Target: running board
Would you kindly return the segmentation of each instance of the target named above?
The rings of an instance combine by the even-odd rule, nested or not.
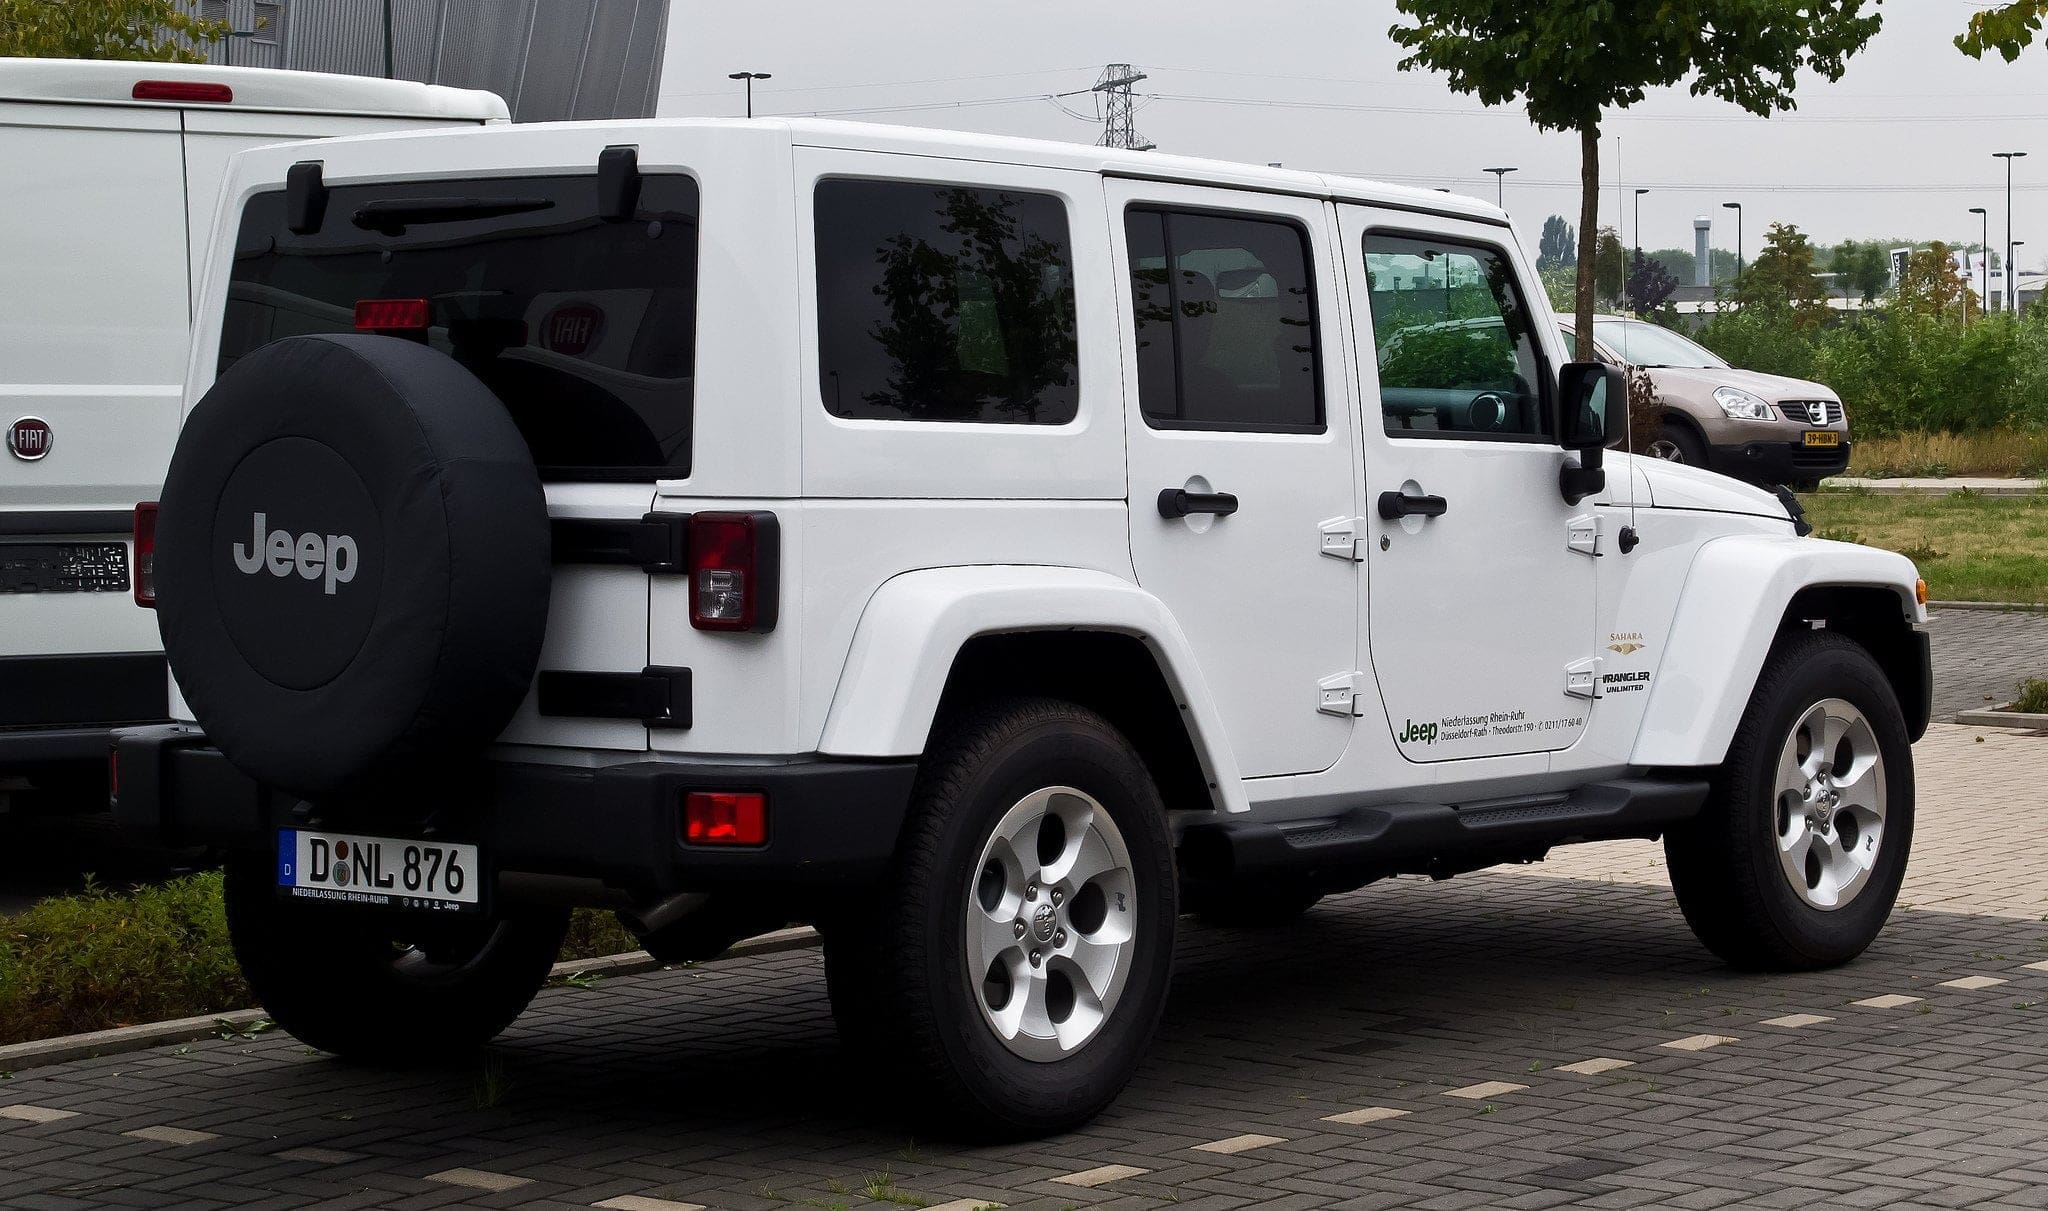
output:
[[[1400,803],[1356,807],[1329,818],[1282,823],[1213,819],[1186,828],[1180,844],[1182,870],[1194,879],[1227,882],[1278,875],[1301,876],[1333,883],[1356,883],[1395,874],[1420,873],[1443,877],[1505,862],[1538,859],[1552,846],[1585,841],[1658,837],[1667,827],[1698,814],[1710,790],[1705,780],[1639,778],[1588,784],[1569,793],[1464,804]]]

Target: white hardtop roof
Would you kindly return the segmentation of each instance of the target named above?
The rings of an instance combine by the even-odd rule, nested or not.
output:
[[[55,59],[0,58],[0,100],[129,106],[370,115],[477,122],[510,120],[508,107],[498,95],[484,91],[361,76],[201,64]],[[222,84],[233,90],[232,102],[141,101],[133,98],[133,88],[140,81]]]

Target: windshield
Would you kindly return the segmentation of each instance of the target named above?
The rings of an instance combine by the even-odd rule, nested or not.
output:
[[[1728,368],[1729,363],[1701,346],[1671,330],[1647,322],[1628,320],[1595,320],[1594,329],[1596,339],[1631,365],[1646,368]]]

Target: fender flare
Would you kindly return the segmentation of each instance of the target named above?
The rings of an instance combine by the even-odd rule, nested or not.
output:
[[[1753,688],[1795,595],[1810,588],[1877,588],[1897,595],[1902,620],[1913,626],[1926,620],[1916,596],[1917,572],[1912,562],[1899,554],[1852,544],[1788,535],[1749,534],[1713,539],[1700,547],[1689,570],[1630,759],[1631,765],[1653,767],[1697,767],[1718,765],[1725,758]]]
[[[1104,572],[1069,567],[997,565],[930,569],[900,573],[878,587],[861,616],[825,722],[819,752],[833,757],[886,758],[922,755],[953,665],[964,644],[977,636],[1034,631],[1087,630],[1133,635],[1147,646],[1180,704],[1192,747],[1225,812],[1249,811],[1249,802],[1215,703],[1186,637],[1164,602],[1133,583]]]

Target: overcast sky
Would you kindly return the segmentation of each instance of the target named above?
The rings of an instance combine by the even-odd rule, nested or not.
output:
[[[1129,61],[1146,73],[1136,127],[1163,151],[1337,171],[1494,198],[1489,166],[1512,166],[1505,201],[1531,248],[1546,214],[1578,215],[1577,137],[1534,130],[1518,106],[1490,110],[1449,90],[1440,75],[1396,70],[1393,0],[1050,0],[1001,6],[973,0],[760,0],[742,5],[674,2],[662,93],[664,115],[737,115],[741,88],[725,74],[742,69],[774,73],[755,87],[756,114],[864,110],[834,116],[1092,142],[1101,134],[1091,93],[1046,100],[1044,95],[1088,89],[1108,61]],[[2004,175],[1994,150],[2031,150],[2015,169],[2014,238],[2036,244],[2018,258],[2028,268],[2048,263],[2048,48],[2034,46],[2015,64],[1967,59],[1949,41],[1979,5],[1972,0],[1889,0],[1882,32],[1853,60],[1840,83],[1807,82],[1795,115],[1757,120],[1725,103],[1666,89],[1604,125],[1602,224],[1620,223],[1634,243],[1633,205],[1623,211],[1616,189],[1652,188],[1641,202],[1642,246],[1691,248],[1694,216],[1714,217],[1716,247],[1734,247],[1734,216],[1721,202],[1743,203],[1748,253],[1754,256],[1769,221],[1793,221],[1824,245],[1849,237],[1977,240],[1976,205],[1990,208],[1994,247],[2004,240]]]

